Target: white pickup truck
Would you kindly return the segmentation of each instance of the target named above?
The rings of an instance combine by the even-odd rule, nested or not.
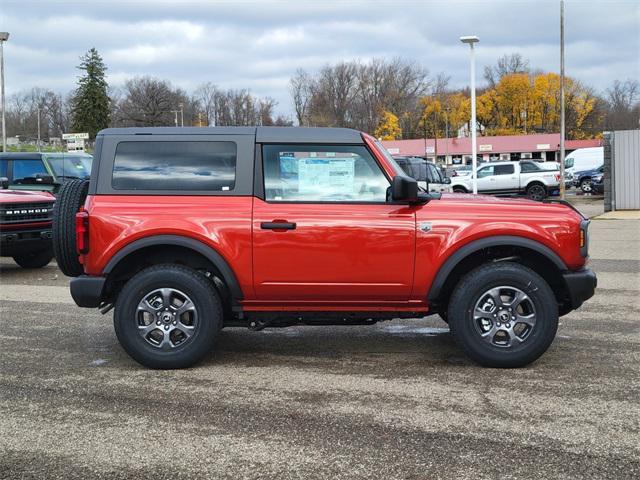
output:
[[[504,195],[525,194],[532,200],[542,200],[548,196],[557,194],[559,189],[560,174],[557,163],[540,163],[525,160],[518,162],[493,162],[482,165],[477,168],[477,184],[478,192],[489,194]],[[472,175],[452,177],[451,189],[455,192],[463,193],[472,192]]]

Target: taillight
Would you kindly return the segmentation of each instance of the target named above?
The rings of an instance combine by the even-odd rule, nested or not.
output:
[[[81,210],[76,215],[76,246],[78,253],[83,254],[88,253],[89,249],[89,215],[87,211]]]

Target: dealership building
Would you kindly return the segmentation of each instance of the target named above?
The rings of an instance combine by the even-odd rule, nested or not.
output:
[[[523,159],[535,159],[539,161],[558,161],[560,153],[560,134],[534,134],[532,135],[506,136],[485,136],[477,138],[477,149],[478,161],[515,161]],[[437,139],[437,145],[435,139],[420,139],[385,141],[381,142],[392,155],[413,156],[424,157],[433,162],[437,158],[438,162],[449,165],[464,164],[470,164],[472,160],[471,149],[471,140],[468,136],[458,138],[445,138]],[[598,139],[588,140],[565,140],[565,149],[567,154],[576,149],[581,148],[603,146],[602,140]]]

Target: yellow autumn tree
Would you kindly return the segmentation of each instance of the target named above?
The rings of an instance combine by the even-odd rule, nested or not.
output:
[[[420,118],[418,126],[420,132],[430,137],[443,138],[447,135],[451,137],[456,135],[458,129],[468,123],[470,114],[470,101],[464,94],[460,92],[450,93],[435,96],[433,95],[422,97],[419,102],[420,110]]]
[[[398,117],[389,111],[386,110],[382,112],[379,124],[374,133],[376,137],[385,140],[395,140],[402,137],[402,130],[400,126]]]

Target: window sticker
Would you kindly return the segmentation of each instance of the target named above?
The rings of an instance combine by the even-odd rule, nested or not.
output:
[[[304,158],[298,160],[298,191],[305,194],[323,192],[328,193],[327,190],[331,192],[353,193],[354,189],[355,173],[354,162],[354,158]]]

